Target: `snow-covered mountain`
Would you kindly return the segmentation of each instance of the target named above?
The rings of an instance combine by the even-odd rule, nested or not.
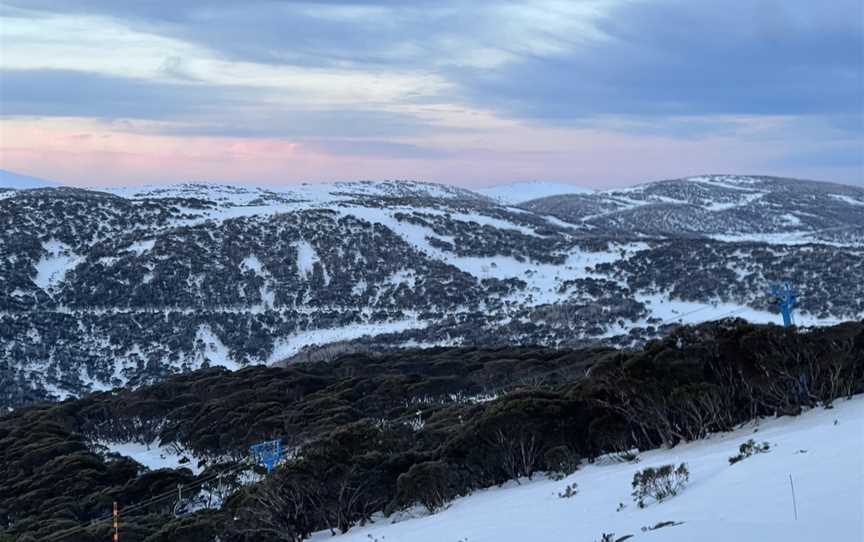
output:
[[[317,359],[348,351],[409,346],[541,344],[574,346],[598,341],[628,346],[662,333],[667,326],[735,315],[757,322],[779,322],[768,288],[775,281],[790,279],[799,291],[798,324],[816,325],[864,317],[864,190],[849,186],[772,178],[716,176],[656,183],[610,192],[547,197],[512,207],[466,189],[410,181],[341,183],[276,189],[197,184],[101,190],[65,188],[0,192],[0,406],[16,405],[42,398],[59,398],[126,384],[136,385],[206,365],[239,366],[291,359]]]
[[[536,212],[550,214],[569,222],[604,231],[617,231],[624,235],[639,233],[646,235],[695,235],[730,241],[757,241],[782,244],[807,243],[815,240],[844,243],[848,240],[860,242],[864,220],[864,189],[838,184],[767,177],[715,175],[663,181],[585,195],[558,195],[527,202],[523,206]]]
[[[640,455],[638,462],[596,462],[561,480],[542,479],[514,481],[502,487],[487,489],[459,499],[441,512],[395,522],[389,517],[334,538],[329,531],[317,533],[311,541],[364,542],[371,540],[425,542],[454,541],[488,542],[555,541],[573,540],[600,541],[605,533],[613,535],[609,540],[684,542],[772,541],[805,542],[816,540],[861,540],[864,535],[864,471],[861,467],[864,445],[861,430],[864,419],[864,397],[858,396],[851,400],[838,402],[832,410],[818,408],[797,418],[784,418],[745,425],[738,430],[665,450],[654,450]],[[644,468],[686,462],[691,479],[680,493],[666,501],[638,508],[631,497],[633,474]],[[770,450],[730,466],[728,458],[737,454],[740,445],[750,439],[769,443]],[[570,497],[562,497],[574,483],[578,491]]]
[[[27,189],[51,187],[58,187],[59,183],[35,177],[20,174],[5,170],[0,169],[0,191],[5,188],[14,189]],[[0,192],[1,197],[3,192]]]
[[[499,203],[507,205],[515,205],[539,198],[568,194],[593,194],[594,190],[571,184],[540,181],[525,181],[489,187],[475,190],[479,193],[491,198]]]

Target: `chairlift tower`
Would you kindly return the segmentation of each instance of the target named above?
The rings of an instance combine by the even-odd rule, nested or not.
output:
[[[775,297],[782,313],[784,327],[790,327],[793,323],[793,308],[797,301],[797,294],[792,287],[790,283],[786,282],[781,284],[775,284],[771,290],[771,295]]]
[[[250,451],[255,463],[262,464],[270,474],[281,457],[283,452],[281,439],[263,442],[250,446]]]

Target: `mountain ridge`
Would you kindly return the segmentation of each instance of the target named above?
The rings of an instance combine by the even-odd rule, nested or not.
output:
[[[735,315],[757,322],[780,321],[767,291],[773,282],[791,280],[799,288],[798,324],[817,325],[864,317],[863,275],[864,247],[864,190],[823,187],[801,203],[798,183],[748,177],[746,192],[710,182],[667,182],[624,193],[559,196],[553,209],[545,199],[513,207],[461,188],[405,181],[344,183],[302,186],[280,191],[239,186],[188,184],[160,187],[89,190],[68,188],[10,191],[0,202],[0,306],[0,353],[8,362],[0,367],[0,407],[155,381],[169,374],[212,365],[231,367],[300,358],[319,359],[344,351],[383,350],[415,346],[536,344],[557,347],[593,344],[638,345],[675,325]]]

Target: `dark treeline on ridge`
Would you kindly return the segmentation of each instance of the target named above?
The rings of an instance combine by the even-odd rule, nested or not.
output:
[[[256,366],[235,372],[209,368],[136,390],[115,390],[57,404],[34,405],[0,417],[0,541],[98,541],[110,539],[110,521],[81,526],[110,512],[113,500],[121,505],[125,541],[301,541],[317,529],[347,530],[380,512],[391,514],[419,504],[433,513],[458,495],[541,472],[567,474],[600,456],[673,445],[730,429],[757,416],[790,415],[864,391],[864,321],[805,331],[752,325],[737,319],[679,328],[665,338],[633,351],[606,348],[563,350],[534,347],[495,349],[437,348],[380,354],[352,354],[327,363],[296,364],[284,368]],[[105,452],[98,442],[154,442],[177,444],[196,460],[206,460],[198,474],[186,468],[149,471],[130,459]],[[271,475],[257,474],[258,483],[240,484],[251,475],[237,467],[251,443],[279,438],[290,453]],[[175,491],[178,484],[197,489],[185,492],[184,499],[148,499]],[[220,488],[231,488],[216,507],[213,497],[215,474],[221,471]]]

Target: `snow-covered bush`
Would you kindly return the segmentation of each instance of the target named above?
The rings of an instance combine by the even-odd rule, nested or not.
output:
[[[422,415],[422,411],[418,410],[414,417],[404,423],[409,427],[415,432],[422,431],[425,426],[425,421]]]
[[[681,463],[677,468],[670,464],[665,465],[655,468],[649,467],[635,473],[632,482],[633,491],[632,496],[640,508],[644,508],[647,499],[651,498],[659,502],[676,495],[682,490],[689,480],[689,471],[685,463]]]
[[[749,440],[741,444],[739,448],[739,454],[736,455],[729,458],[730,465],[738,462],[755,454],[762,453],[767,453],[770,449],[770,445],[767,441],[760,444],[758,444],[752,439]]]

